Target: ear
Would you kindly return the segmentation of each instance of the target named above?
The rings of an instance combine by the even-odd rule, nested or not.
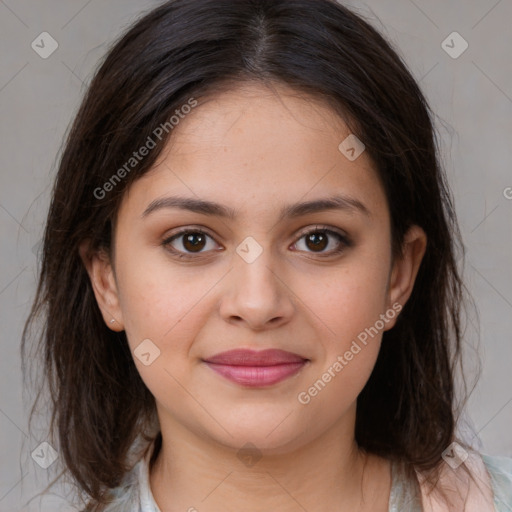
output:
[[[92,285],[96,300],[101,311],[105,322],[110,329],[117,332],[124,330],[124,325],[121,311],[115,274],[108,254],[103,250],[94,251],[90,249],[90,242],[87,240],[80,245],[79,252],[81,258],[88,273]]]
[[[419,268],[426,250],[427,242],[427,236],[421,227],[414,225],[409,228],[404,237],[401,256],[397,258],[393,265],[389,282],[387,296],[388,303],[387,305],[388,309],[398,303],[402,307],[404,306],[411,295]],[[395,326],[398,315],[391,319],[384,330],[388,330]]]

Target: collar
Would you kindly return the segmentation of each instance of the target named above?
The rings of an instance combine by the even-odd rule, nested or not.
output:
[[[139,500],[139,506],[141,511],[146,512],[161,512],[155,500],[151,490],[150,484],[149,461],[154,450],[154,442],[143,458],[139,463],[138,472]]]

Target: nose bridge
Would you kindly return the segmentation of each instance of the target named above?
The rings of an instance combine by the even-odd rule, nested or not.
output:
[[[293,308],[289,292],[276,268],[272,248],[262,245],[252,237],[247,237],[237,247],[233,262],[233,268],[229,280],[229,289],[224,296],[221,308],[221,312],[226,321],[235,318],[247,322],[252,328],[263,327],[269,322],[276,323],[278,318],[283,321],[291,315]]]

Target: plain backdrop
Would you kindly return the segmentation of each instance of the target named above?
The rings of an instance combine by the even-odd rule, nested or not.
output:
[[[512,456],[512,143],[512,92],[511,33],[512,5],[511,0],[373,0],[345,2],[367,18],[395,45],[421,86],[438,117],[437,122],[443,149],[443,160],[452,189],[467,252],[464,278],[477,303],[479,315],[470,318],[466,344],[470,349],[476,342],[476,330],[479,326],[482,375],[468,405],[468,420],[479,437],[473,439],[484,453]],[[49,472],[36,464],[30,455],[46,438],[29,435],[27,428],[27,404],[23,405],[19,348],[21,331],[35,290],[37,263],[36,257],[63,135],[75,112],[99,58],[113,39],[141,14],[160,3],[148,0],[0,0],[0,298],[0,512],[27,510],[50,512],[70,509],[58,496],[34,500],[24,509],[21,505],[47,484]],[[45,31],[59,44],[57,50],[45,60],[30,45]],[[445,49],[446,39],[453,55],[468,44],[467,50],[455,59]],[[471,362],[476,353],[469,352]]]

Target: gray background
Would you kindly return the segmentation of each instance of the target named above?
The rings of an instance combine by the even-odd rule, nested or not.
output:
[[[453,191],[467,252],[464,277],[478,305],[479,317],[471,317],[466,335],[470,367],[475,359],[476,330],[479,325],[481,343],[478,349],[483,365],[482,376],[468,404],[468,421],[479,437],[476,443],[484,453],[512,456],[512,338],[512,206],[511,135],[512,131],[511,0],[475,0],[467,1],[374,0],[346,3],[369,19],[397,47],[424,90],[438,118],[445,165]],[[66,129],[78,105],[96,63],[119,32],[144,12],[160,2],[145,0],[61,0],[0,0],[0,180],[0,226],[1,240],[0,267],[0,387],[0,512],[71,510],[58,497],[33,500],[25,509],[21,505],[46,485],[50,470],[41,469],[29,455],[46,438],[30,436],[27,431],[27,406],[23,404],[19,351],[20,335],[35,289],[37,244],[40,240],[58,153]],[[470,46],[461,56],[453,60],[440,45],[454,30],[460,33]],[[45,30],[60,44],[50,58],[42,59],[30,45]]]

